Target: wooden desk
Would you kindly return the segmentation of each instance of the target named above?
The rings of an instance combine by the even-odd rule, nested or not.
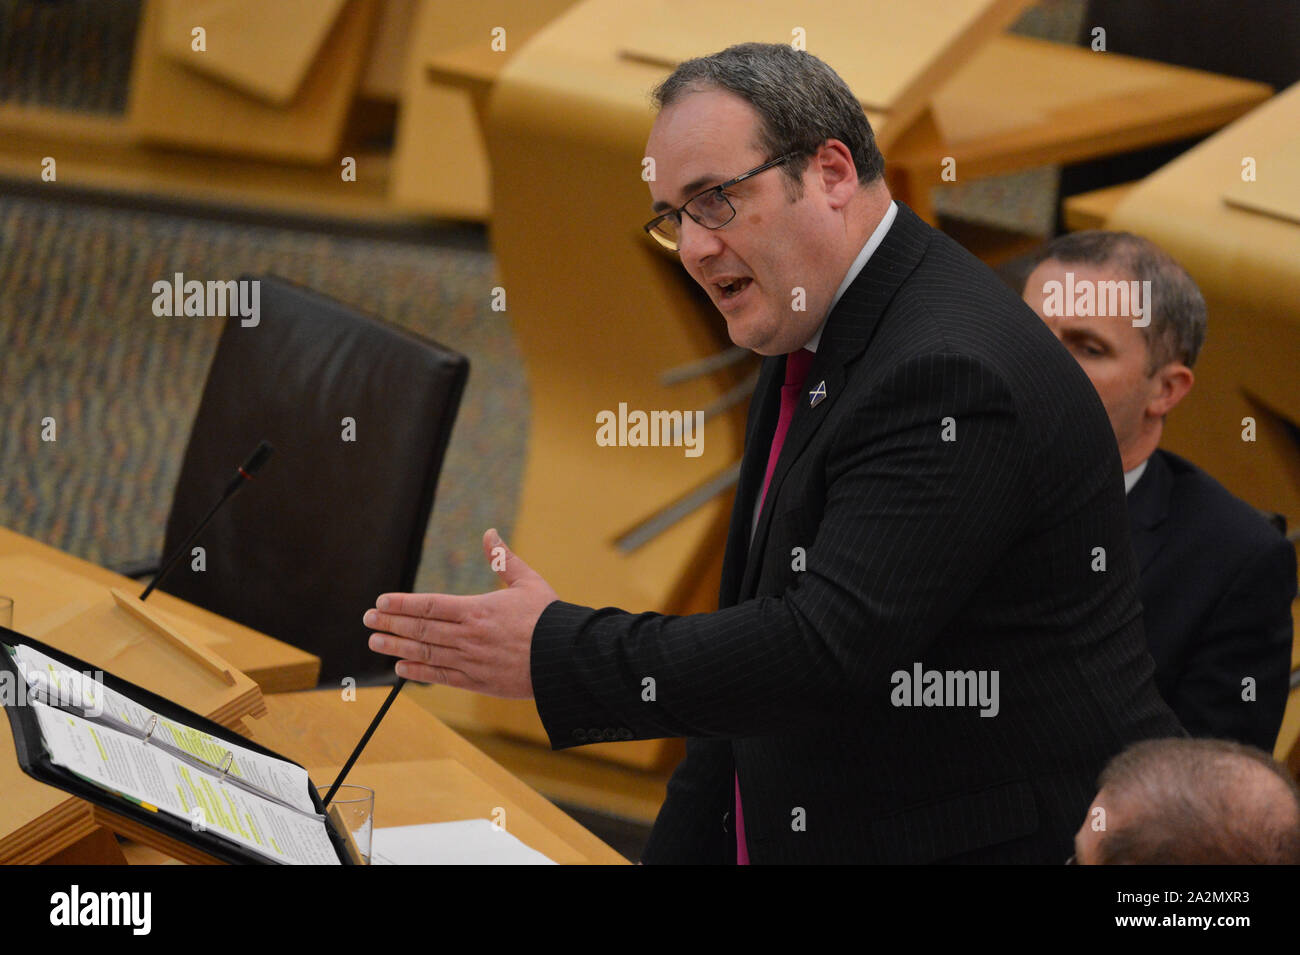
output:
[[[935,92],[919,118],[909,112],[900,117],[863,102],[881,143],[885,143],[891,184],[898,197],[934,223],[928,189],[955,184],[940,179],[943,161],[950,156],[957,163],[957,183],[1050,164],[1080,161],[1194,136],[1226,125],[1269,97],[1272,91],[1264,84],[1021,36],[1002,34],[990,38]],[[481,107],[510,58],[491,51],[485,42],[477,42],[424,56],[423,67],[429,80],[465,91]],[[613,75],[619,66],[611,54],[608,70]]]
[[[1272,89],[1262,84],[1074,46],[1003,34],[985,45],[952,77],[932,101],[930,112],[895,140],[885,157],[896,170],[895,194],[932,222],[928,189],[1050,164],[1072,162],[1124,152],[1212,131],[1240,117],[1269,97]],[[945,157],[955,160],[957,178],[952,184],[939,179]]]
[[[1135,187],[1136,183],[1129,182],[1067,197],[1063,203],[1065,227],[1071,232],[1095,229],[1105,229],[1107,221],[1118,205],[1128,194]]]
[[[490,46],[480,41],[438,53],[426,60],[425,75],[428,81],[464,90],[477,99],[486,100],[501,70],[507,61],[504,55],[491,50]]]
[[[559,863],[626,863],[620,855],[412,701],[399,697],[353,773],[353,781],[376,787],[379,825],[405,825],[492,815],[497,806],[505,810],[506,830]],[[266,714],[249,725],[255,740],[307,766],[318,784],[331,782],[381,703],[387,687],[357,690],[356,701],[344,701],[339,690],[266,695]],[[15,817],[45,819],[38,839],[19,832],[0,832],[14,846],[8,862],[34,862],[65,849],[53,862],[121,861],[101,827],[131,834],[134,823],[27,779],[32,784],[5,794]],[[158,591],[150,599],[187,626],[186,633],[262,679],[296,688],[313,687],[320,667],[318,658]],[[15,557],[54,566],[103,587],[131,585],[135,582],[0,527],[0,560]],[[0,590],[15,597],[15,628],[22,629],[23,595],[0,578]],[[157,851],[132,846],[126,857],[139,861],[164,861]],[[187,861],[204,861],[204,857],[177,846],[176,854]]]
[[[403,73],[401,103],[394,142],[390,196],[395,207],[446,218],[487,221],[491,207],[487,156],[483,141],[481,108],[497,71],[539,29],[570,6],[574,0],[479,0],[472,4],[453,4],[438,0],[421,0],[410,19],[408,55]],[[471,75],[482,82],[467,85],[443,83],[447,77],[432,78],[427,68],[430,61],[445,58],[453,79]],[[506,29],[506,50],[492,50],[493,27]]]
[[[7,863],[112,861],[112,844],[99,827],[117,822],[112,815],[24,775],[17,765],[11,735],[0,732],[0,791],[4,798],[0,824],[0,859]],[[12,531],[0,528],[0,592],[15,599],[13,629],[23,632],[30,627],[38,639],[49,629],[65,630],[84,614],[99,614],[101,605],[114,606],[108,588],[121,587],[134,594],[141,588],[135,582]],[[316,657],[159,592],[149,604],[192,641],[207,646],[248,674],[239,675],[234,699],[217,710],[235,708],[232,719],[217,720],[243,733],[251,732],[240,716],[264,713],[260,692],[247,677],[251,676],[263,687],[314,687],[320,663]],[[168,663],[165,672],[172,691],[154,681],[153,689],[204,713],[214,713],[199,701],[222,700],[224,684],[212,691],[206,681],[183,669],[185,657],[180,654],[175,669]],[[116,661],[118,674],[147,686],[149,681],[131,672],[132,666],[139,670],[141,645],[113,630],[110,617],[101,620],[110,636],[94,631],[93,646]],[[81,652],[76,655],[92,661],[96,653]]]
[[[360,146],[349,151],[357,161],[357,181],[343,182],[338,166],[296,166],[259,159],[151,147],[139,141],[124,118],[0,103],[0,176],[39,189],[40,156],[57,156],[58,185],[46,184],[45,188],[67,187],[131,195],[162,201],[182,201],[222,210],[232,207],[254,212],[272,212],[294,216],[402,224],[428,220],[426,215],[395,206],[387,199],[391,178],[391,157],[387,152]]]
[[[247,34],[224,18],[250,5],[250,0],[226,3],[220,17],[224,22],[208,42],[219,43],[222,32],[233,31],[239,50],[224,49],[220,54],[194,51],[187,46],[190,24],[195,22],[175,0],[150,0],[143,4],[133,60],[128,113],[132,131],[146,142],[199,150],[331,166],[338,176],[337,153],[360,73],[377,7],[373,0],[353,0],[343,6],[336,20],[328,14],[338,1],[293,0],[293,6],[315,9],[315,15],[300,19],[296,35],[286,41],[274,34],[254,30]],[[307,39],[302,34],[312,32],[303,19],[325,27],[317,55],[310,56],[312,43],[300,46],[299,70],[289,69],[280,82],[265,83],[266,61],[275,59],[281,44]],[[235,76],[247,88],[249,76],[257,78],[261,94],[288,98],[281,109],[228,84]],[[293,15],[283,4],[257,4],[271,9],[256,18],[266,27]],[[221,81],[190,68],[195,61],[220,71]],[[177,46],[184,60],[173,59]]]
[[[265,694],[313,688],[316,684],[321,665],[318,657],[181,600],[159,590],[150,597],[149,603],[177,621],[187,636],[209,647],[259,684]],[[5,528],[0,528],[0,559],[15,557],[48,564],[103,588],[119,587],[136,594],[144,588],[137,582]],[[16,591],[0,576],[0,592],[15,598],[14,629],[23,631],[24,593]]]
[[[378,828],[481,818],[497,821],[523,842],[561,864],[628,864],[626,859],[413,702],[399,696],[347,780],[376,790],[375,823]],[[314,782],[328,786],[388,692],[387,688],[364,688],[349,702],[335,689],[268,696],[267,715],[256,724],[256,741],[306,766]],[[137,824],[72,799],[79,810],[68,815],[68,840],[76,846],[54,862],[113,864],[166,864],[181,860],[201,864],[212,860],[177,843],[171,847],[173,857],[139,842],[105,842],[102,829],[93,828],[97,822],[129,835],[140,834]]]
[[[526,844],[560,863],[593,864],[626,864],[622,856],[415,703],[399,696],[347,780],[376,789],[376,824],[382,827],[482,817],[491,819],[498,806],[505,810],[504,827]],[[255,740],[308,767],[315,783],[328,786],[380,706],[389,688],[358,689],[355,701],[345,701],[337,689],[277,695],[266,698],[268,714],[255,725]]]

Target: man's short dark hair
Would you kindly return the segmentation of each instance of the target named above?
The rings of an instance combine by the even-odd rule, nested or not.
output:
[[[1080,263],[1095,266],[1112,266],[1140,282],[1151,281],[1150,324],[1139,329],[1146,340],[1148,355],[1146,370],[1149,375],[1170,362],[1178,361],[1190,368],[1194,365],[1206,335],[1207,311],[1204,299],[1194,280],[1174,259],[1149,240],[1128,232],[1085,230],[1058,237],[1036,252],[1030,271],[1051,258],[1064,264]]]
[[[683,61],[651,94],[656,109],[666,108],[688,93],[718,90],[732,92],[750,104],[761,116],[755,146],[770,160],[792,152],[798,156],[780,166],[787,182],[787,193],[793,200],[802,195],[802,178],[809,158],[828,139],[838,139],[848,146],[862,186],[882,178],[885,164],[862,106],[841,78],[822,59],[788,45],[750,42],[732,46],[712,55]]]
[[[1128,748],[1108,763],[1099,780],[1108,819],[1116,823],[1098,843],[1097,861],[1102,864],[1300,864],[1300,790],[1293,779],[1269,755],[1257,749],[1227,740],[1171,738],[1143,741]]]

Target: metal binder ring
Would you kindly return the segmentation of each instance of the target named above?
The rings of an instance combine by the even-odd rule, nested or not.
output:
[[[158,725],[159,719],[157,715],[153,715],[150,719],[148,726],[144,734],[143,742],[147,743],[155,731]]]
[[[221,778],[223,781],[229,773],[232,767],[234,755],[231,751],[228,750],[220,766]]]

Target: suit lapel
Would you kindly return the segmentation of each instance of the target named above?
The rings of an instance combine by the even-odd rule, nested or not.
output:
[[[737,598],[743,600],[754,594],[770,524],[788,472],[826,419],[845,388],[850,368],[861,358],[890,300],[905,278],[916,268],[933,231],[900,201],[897,216],[884,239],[828,316],[816,356],[802,389],[750,546],[749,553]],[[747,498],[737,497],[745,518],[749,518],[765,471],[780,400],[773,401],[756,445],[747,436],[746,467],[758,474]],[[764,363],[772,366],[770,390],[778,396],[784,377],[784,360]],[[741,519],[743,533],[747,538],[751,520]],[[732,534],[737,530],[733,514]],[[813,396],[824,389],[824,396]]]
[[[1127,496],[1132,544],[1140,571],[1144,572],[1158,552],[1162,543],[1161,527],[1167,517],[1172,489],[1172,474],[1161,450],[1156,450],[1149,459],[1145,472]]]

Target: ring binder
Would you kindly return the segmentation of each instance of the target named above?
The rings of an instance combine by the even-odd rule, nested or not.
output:
[[[349,865],[356,859],[347,849],[347,841],[329,817],[304,767],[237,735],[230,729],[104,671],[93,681],[98,690],[88,709],[65,702],[49,683],[56,682],[60,670],[66,668],[73,677],[93,671],[86,662],[0,626],[0,667],[29,688],[31,704],[4,701],[19,766],[28,775],[206,854],[232,864],[338,861]],[[111,737],[107,733],[141,740],[179,773],[178,782],[187,768],[197,769],[217,786],[209,790],[198,775],[193,780],[191,798],[181,795],[171,806],[158,803],[159,811],[145,804],[155,802],[75,759],[76,747],[67,747],[76,732],[89,733],[102,754]],[[187,812],[195,798],[209,810],[205,825],[196,829]],[[286,794],[283,797],[234,774],[243,770]],[[306,789],[300,801],[312,810],[294,804],[288,798],[298,791],[295,774],[300,774]],[[197,753],[222,751],[219,765],[210,762]],[[298,832],[303,840],[289,851],[286,833]],[[33,664],[50,669],[56,680],[43,679]],[[209,801],[226,785],[230,790],[215,803]],[[57,712],[69,714],[66,721],[50,719]],[[319,824],[324,843],[311,830]],[[234,790],[243,790],[252,796],[240,797]]]

